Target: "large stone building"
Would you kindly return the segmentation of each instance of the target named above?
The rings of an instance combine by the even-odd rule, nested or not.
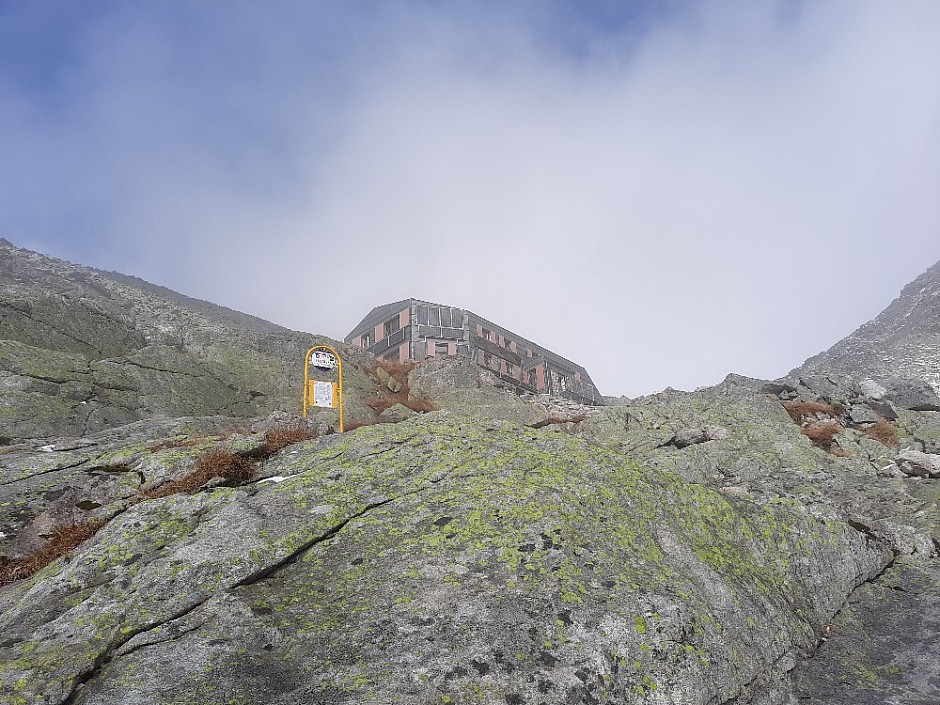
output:
[[[377,358],[396,361],[417,360],[443,355],[468,357],[523,390],[564,396],[588,403],[602,403],[602,398],[585,368],[517,334],[467,310],[414,299],[408,299],[375,307],[345,338],[345,342],[364,348]]]

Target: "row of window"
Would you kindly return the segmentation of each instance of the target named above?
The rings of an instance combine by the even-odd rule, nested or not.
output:
[[[397,314],[383,323],[383,334],[382,339],[388,338],[391,335],[401,329],[400,316]],[[370,330],[361,334],[360,339],[360,347],[365,348],[371,347],[376,341],[374,338],[374,332]]]
[[[507,337],[499,335],[488,329],[482,327],[481,332],[481,336],[484,340],[496,343],[509,350],[513,350],[513,346],[517,344]],[[532,350],[524,346],[518,346],[518,349],[514,351],[524,357],[532,358],[534,355]],[[502,342],[500,342],[500,337],[502,337]]]
[[[441,327],[448,327],[459,328],[463,326],[463,309],[454,308],[443,306],[420,304],[416,306],[415,314],[419,325],[427,325]]]

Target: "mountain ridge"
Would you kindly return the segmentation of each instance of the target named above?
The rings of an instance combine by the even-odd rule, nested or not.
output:
[[[809,358],[791,372],[791,376],[826,373],[846,374],[860,377],[869,376],[877,380],[888,378],[905,377],[923,380],[940,394],[940,262],[937,262],[903,288],[898,297],[873,319],[826,350]]]
[[[0,241],[0,548],[0,701],[14,705],[225,705],[257,703],[469,705],[662,705],[849,705],[940,701],[940,662],[932,658],[940,618],[940,399],[923,379],[888,378],[872,366],[848,375],[855,343],[820,366],[774,382],[729,375],[721,384],[688,392],[674,390],[591,408],[563,399],[518,395],[468,359],[440,357],[413,365],[376,363],[356,348],[342,347],[348,424],[342,433],[332,409],[297,418],[302,355],[317,339],[118,275],[118,280],[16,248]],[[908,357],[921,350],[932,320],[932,268],[928,283],[909,287],[867,338],[888,339]]]

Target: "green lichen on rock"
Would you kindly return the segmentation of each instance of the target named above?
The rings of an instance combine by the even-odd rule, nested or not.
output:
[[[557,434],[547,434],[502,422],[477,422],[437,413],[392,426],[371,427],[290,449],[266,462],[266,472],[287,480],[143,503],[123,513],[51,576],[1,591],[2,627],[10,631],[0,683],[27,682],[21,692],[28,702],[58,702],[82,674],[99,662],[76,703],[227,702],[239,694],[268,702],[502,702],[510,696],[529,701],[641,702],[655,692],[699,702],[731,692],[759,692],[780,677],[776,664],[815,644],[817,626],[826,622],[852,588],[882,567],[887,556],[840,522],[820,522],[796,502],[758,503],[736,500],[667,472],[642,467],[615,451]],[[59,650],[65,635],[80,635],[84,646],[64,656]]]

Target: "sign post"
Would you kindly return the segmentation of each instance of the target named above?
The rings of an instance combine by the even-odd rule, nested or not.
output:
[[[332,408],[338,408],[339,416],[339,431],[344,433],[344,422],[342,388],[342,362],[340,356],[333,348],[323,345],[318,345],[309,349],[305,358],[304,373],[303,415],[306,419],[309,407]],[[318,374],[325,373],[330,370],[337,370],[338,383],[327,381],[311,379],[311,368],[315,369]]]

